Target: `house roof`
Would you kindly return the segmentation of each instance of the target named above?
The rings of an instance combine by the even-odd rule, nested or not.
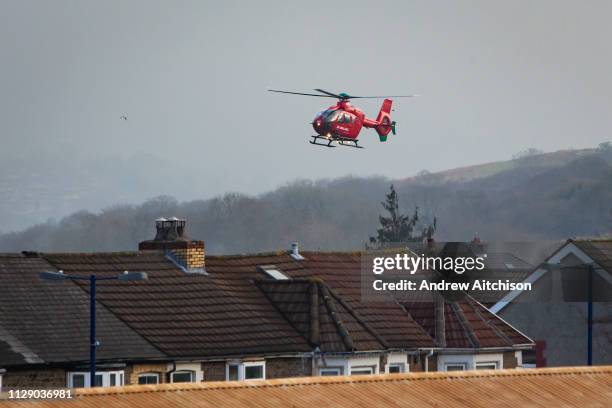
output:
[[[569,240],[573,243],[591,258],[595,262],[609,273],[612,274],[612,240]]]
[[[44,259],[37,257],[30,257],[19,254],[0,254],[0,360],[4,366],[26,364],[88,361],[89,355],[89,296],[71,282],[54,282],[44,281],[39,278],[40,271],[52,271],[57,270]],[[98,338],[103,346],[99,351],[99,359],[148,358],[162,357],[161,352],[105,308],[103,304],[97,303]]]
[[[476,348],[499,347],[510,347],[514,345],[531,344],[532,341],[506,323],[479,303],[470,298],[455,302],[445,302],[445,325],[446,347],[451,348]],[[435,306],[433,302],[412,302],[403,304],[415,319],[435,339],[435,318],[434,312]]]
[[[484,257],[485,268],[481,270],[472,270],[466,275],[472,280],[499,280],[511,283],[520,283],[534,270],[534,266],[521,257],[530,252],[534,252],[533,243],[519,242],[498,243],[478,242],[437,242],[432,246],[428,246],[420,242],[412,242],[407,245],[415,254],[424,254],[429,253],[433,255],[443,257],[447,256],[456,257]],[[473,290],[469,293],[481,303],[487,306],[493,305],[504,296],[505,292],[497,290]]]
[[[186,273],[160,251],[138,252],[5,255],[0,260],[0,360],[15,363],[81,361],[87,360],[88,320],[89,285],[84,281],[45,282],[38,278],[39,271],[62,270],[67,274],[81,275],[116,276],[126,271],[148,273],[148,280],[127,282],[112,280],[98,281],[97,290],[100,347],[98,359],[190,359],[221,358],[254,355],[278,355],[307,353],[317,346],[324,352],[367,351],[390,349],[411,349],[436,347],[428,321],[419,311],[391,299],[387,302],[361,302],[361,260],[359,252],[303,252],[304,260],[296,260],[285,252],[249,255],[206,256],[206,274]],[[453,333],[453,347],[474,347],[467,339],[475,332],[482,347],[508,347],[530,343],[528,339],[487,311],[482,305],[474,302],[460,306],[464,313],[449,312],[447,333]],[[292,280],[276,281],[261,269],[261,265],[273,265]],[[310,290],[315,287],[317,292],[315,313]],[[318,323],[318,338],[313,337],[314,322]],[[453,316],[465,316],[459,323]],[[22,350],[16,357],[14,350]]]
[[[433,306],[432,302],[417,302],[407,303],[399,301],[377,302],[361,302],[361,260],[359,254],[307,252],[301,254],[306,258],[303,269],[288,268],[286,272],[291,276],[320,278],[336,291],[387,343],[391,347],[403,348],[414,347],[424,348],[434,347]],[[474,331],[481,342],[480,347],[511,347],[515,345],[530,344],[532,341],[496,316],[492,314],[481,304],[470,299],[457,303],[447,302],[445,315],[446,319],[447,347],[474,348],[468,339]],[[454,308],[459,305],[465,316],[462,326],[456,319],[458,312]]]
[[[473,407],[477,408],[526,406],[533,407],[559,407],[608,406],[612,396],[612,366],[586,367],[469,371],[457,372],[394,374],[378,376],[305,377],[286,379],[257,381],[188,383],[77,389],[73,399],[21,400],[4,401],[2,405],[8,408],[17,407],[77,408],[82,407],[149,407],[153,408],[170,406],[193,407],[235,408],[246,407],[284,407],[289,404],[296,408],[310,408],[314,406],[335,407],[359,406],[364,407]]]
[[[267,278],[266,274],[256,267],[263,265],[274,265],[284,274],[292,278],[320,279],[340,298],[370,327],[392,348],[409,348],[434,347],[433,339],[426,332],[399,303],[393,302],[361,302],[361,260],[359,252],[302,252],[304,260],[296,261],[286,252],[264,254],[232,256],[209,256],[206,260],[206,269],[212,279],[219,279],[228,283],[239,280]]]
[[[587,240],[569,239],[555,250],[545,260],[541,265],[523,279],[523,282],[528,282],[533,284],[549,272],[543,265],[549,262],[558,263],[566,256],[570,253],[575,253],[582,262],[587,263],[594,262],[602,268],[605,272],[598,271],[602,277],[607,274],[604,279],[609,283],[612,281],[612,240],[607,239],[601,240]],[[490,308],[494,313],[498,313],[526,292],[519,290],[508,292]],[[600,287],[599,290],[605,293],[607,292],[605,288]],[[574,247],[578,249],[577,252]]]
[[[276,308],[304,338],[308,339],[312,347],[318,347],[323,352],[367,351],[382,350],[388,348],[387,343],[331,289],[322,281],[314,279],[292,279],[279,281],[269,280],[261,280],[256,282],[257,286],[261,289]]]
[[[186,273],[169,260],[159,251],[142,251],[127,253],[63,254],[44,254],[45,258],[68,274],[86,274],[95,273],[100,276],[115,276],[126,270],[148,273],[148,280],[127,284],[117,281],[101,281],[97,288],[97,298],[108,309],[168,356],[179,358],[271,353],[307,352],[312,350],[305,339],[295,331],[251,281],[240,277],[240,270],[229,273],[226,277]],[[88,286],[83,284],[83,289],[87,292]]]

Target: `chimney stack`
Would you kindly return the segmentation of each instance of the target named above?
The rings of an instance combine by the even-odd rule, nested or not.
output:
[[[158,218],[156,221],[156,235],[154,239],[140,242],[139,247],[140,251],[151,250],[163,251],[168,258],[187,272],[194,273],[205,273],[205,250],[204,241],[198,240],[192,240],[187,237],[185,233],[186,221],[175,217],[170,218]]]

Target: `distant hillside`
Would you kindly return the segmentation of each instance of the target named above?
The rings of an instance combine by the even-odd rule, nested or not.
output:
[[[529,154],[517,159],[493,162],[463,167],[432,173],[421,174],[407,179],[417,181],[424,178],[429,181],[446,182],[464,182],[493,176],[499,173],[511,171],[516,169],[533,168],[540,168],[547,169],[561,166],[579,158],[595,154],[602,153],[600,149],[582,149],[580,150],[563,150],[550,153]]]
[[[178,216],[187,218],[189,235],[206,241],[207,250],[212,253],[233,253],[288,248],[291,241],[299,241],[302,247],[313,249],[360,249],[377,227],[380,203],[391,182],[397,187],[403,212],[412,212],[415,206],[420,207],[423,221],[428,222],[435,215],[439,222],[437,237],[441,240],[467,240],[477,234],[484,240],[511,240],[562,239],[570,237],[609,234],[612,230],[612,149],[588,149],[532,155],[518,159],[462,168],[397,180],[347,177],[333,180],[297,181],[267,193],[255,197],[238,194],[230,194],[212,199],[179,203],[171,197],[159,197],[139,205],[109,207],[98,213],[82,212],[75,213],[57,222],[48,222],[14,233],[0,235],[0,251],[42,250],[47,251],[77,251],[134,250],[139,241],[152,238],[154,234],[153,220],[160,216]]]

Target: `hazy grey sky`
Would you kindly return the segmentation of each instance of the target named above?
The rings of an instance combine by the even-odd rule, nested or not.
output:
[[[403,178],[425,168],[432,171],[507,158],[526,147],[554,150],[570,147],[587,147],[612,138],[611,24],[612,1],[349,1],[302,2],[162,1],[55,1],[0,0],[0,156],[30,157],[17,172],[28,173],[41,158],[64,164],[73,155],[86,161],[93,156],[131,158],[145,156],[165,157],[187,171],[195,184],[194,196],[203,197],[228,191],[261,192],[293,179],[377,174]],[[307,144],[312,116],[334,100],[267,93],[267,88],[307,91],[317,87],[356,94],[419,93],[421,98],[396,100],[394,118],[398,123],[398,135],[380,144],[374,131],[366,131],[360,136],[366,150],[317,148]],[[379,101],[358,101],[368,116],[376,116]],[[158,193],[175,193],[170,186],[160,186]],[[196,198],[179,192],[179,199]],[[139,170],[155,174],[155,168]]]

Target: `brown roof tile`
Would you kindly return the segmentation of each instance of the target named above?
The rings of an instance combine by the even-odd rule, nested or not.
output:
[[[25,363],[42,363],[87,361],[89,357],[89,298],[85,292],[71,282],[54,282],[44,281],[39,278],[40,271],[52,271],[56,269],[42,258],[0,254],[0,360],[4,366]],[[106,309],[101,303],[97,304],[98,338],[102,345],[98,352],[99,360],[108,360],[124,358],[154,358],[163,357],[162,353]],[[22,355],[21,361],[15,359],[15,355]]]
[[[236,269],[221,276],[197,274],[187,274],[172,263],[159,251],[143,251],[134,253],[114,254],[45,254],[48,260],[66,273],[85,274],[94,272],[101,276],[115,275],[125,270],[148,272],[148,280],[128,283],[113,281],[101,281],[97,289],[98,299],[112,312],[170,357],[202,357],[270,353],[307,352],[311,350],[308,344],[274,308],[266,298],[243,273]],[[242,263],[240,258],[231,263]],[[87,291],[87,285],[82,288]]]
[[[0,273],[0,279],[20,289],[10,296],[29,297],[30,306],[42,311],[46,319],[32,321],[29,326],[35,334],[39,327],[50,332],[46,339],[32,338],[34,354],[43,349],[58,350],[56,358],[84,358],[86,350],[60,344],[48,348],[48,341],[58,329],[49,323],[53,307],[57,307],[58,316],[68,316],[76,322],[60,325],[72,339],[86,338],[88,284],[41,282],[37,275],[43,269],[63,269],[66,274],[115,276],[126,270],[133,272],[147,272],[149,280],[135,282],[99,281],[97,293],[103,330],[109,330],[120,338],[128,336],[121,345],[125,349],[113,349],[105,338],[99,356],[118,352],[136,355],[175,358],[197,358],[310,352],[317,343],[323,351],[376,350],[387,348],[409,349],[435,346],[431,329],[431,313],[426,303],[418,306],[403,305],[395,301],[374,303],[361,301],[361,261],[359,253],[344,253],[304,252],[305,260],[297,261],[284,252],[254,255],[208,256],[206,260],[206,275],[185,273],[158,251],[119,253],[65,254],[44,254],[40,257],[31,258],[16,256],[18,267],[10,266]],[[447,314],[447,336],[454,347],[471,347],[470,342],[466,340],[464,323],[468,322],[482,345],[505,347],[526,342],[525,338],[475,303],[461,306],[461,317],[450,308]],[[310,303],[306,282],[318,281],[318,341],[314,342],[311,334]],[[259,269],[260,265],[272,265],[295,280],[270,282],[268,275]],[[0,328],[10,322],[13,332],[20,323],[2,316],[0,307]],[[0,305],[10,311],[9,316],[17,316],[16,308],[8,300]],[[18,333],[19,337],[28,335],[24,325]],[[12,258],[5,257],[4,265],[10,264]],[[69,314],[76,309],[85,315]],[[13,304],[29,305],[13,299]],[[144,339],[145,345],[137,346]]]

